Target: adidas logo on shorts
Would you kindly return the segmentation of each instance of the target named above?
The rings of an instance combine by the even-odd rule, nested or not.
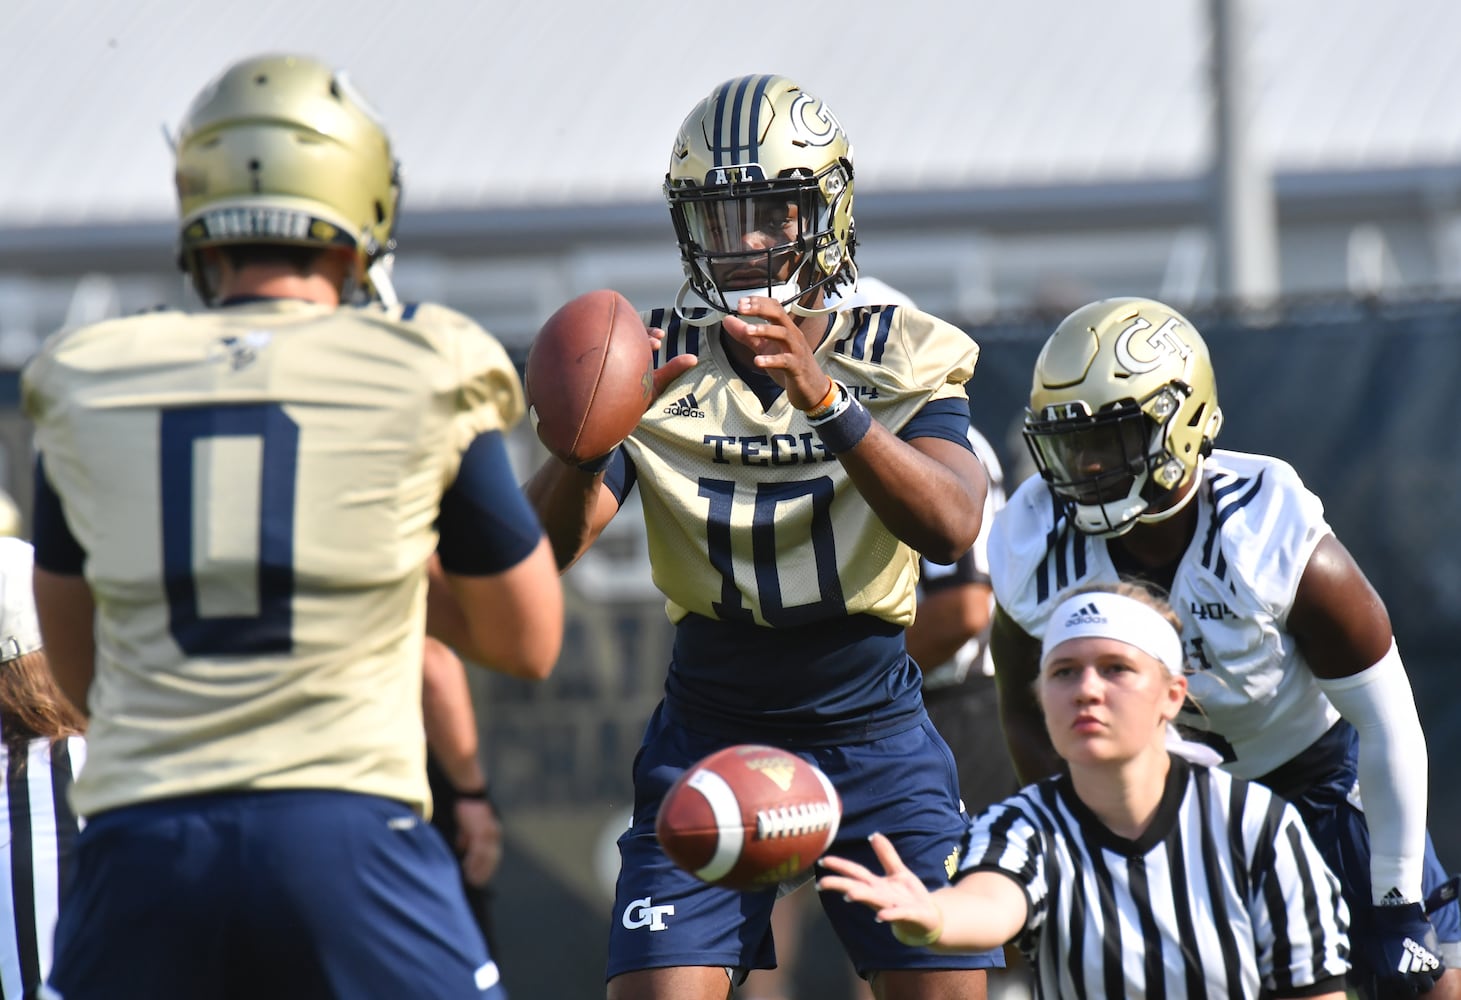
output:
[[[1404,951],[1396,969],[1402,974],[1433,972],[1440,968],[1440,959],[1428,949],[1407,937],[1403,942]]]

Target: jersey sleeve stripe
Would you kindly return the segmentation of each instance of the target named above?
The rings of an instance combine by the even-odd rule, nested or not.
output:
[[[890,306],[881,311],[879,318],[878,330],[874,342],[870,358],[871,362],[875,364],[880,364],[890,335],[893,319],[898,307]]]

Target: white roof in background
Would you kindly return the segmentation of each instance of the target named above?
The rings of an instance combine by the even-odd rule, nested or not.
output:
[[[750,72],[780,72],[795,78],[834,108],[855,143],[860,190],[1075,183],[1194,175],[1208,159],[1208,0],[852,0],[779,6],[800,16],[775,29],[777,4],[574,0],[256,0],[243,4],[202,4],[187,0],[5,0],[0,5],[0,54],[8,86],[0,102],[0,226],[164,218],[172,213],[171,162],[161,129],[176,125],[193,94],[228,62],[261,51],[300,51],[346,68],[389,122],[406,175],[407,208],[656,200],[673,134],[688,108],[722,79]],[[1461,159],[1461,3],[1449,0],[1249,0],[1250,51],[1258,97],[1258,143],[1279,170],[1341,169],[1453,163]]]

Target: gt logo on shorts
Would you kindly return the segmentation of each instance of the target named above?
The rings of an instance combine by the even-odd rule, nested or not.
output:
[[[675,909],[673,905],[652,905],[652,896],[630,901],[625,910],[621,920],[623,926],[627,929],[636,929],[648,926],[651,931],[661,931],[668,928],[663,918],[674,915]]]

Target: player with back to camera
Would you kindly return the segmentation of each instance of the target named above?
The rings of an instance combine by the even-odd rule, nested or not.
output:
[[[383,126],[342,74],[303,56],[245,58],[204,88],[189,108],[176,144],[182,263],[209,309],[195,314],[151,313],[56,334],[24,372],[24,406],[36,425],[36,599],[52,667],[67,697],[90,712],[90,755],[72,796],[88,822],[78,842],[75,893],[59,920],[50,996],[86,998],[375,997],[502,998],[499,976],[461,895],[453,855],[428,824],[421,684],[425,625],[475,661],[525,679],[547,676],[561,647],[562,595],[550,548],[514,479],[502,435],[524,412],[519,380],[503,348],[470,319],[438,306],[390,304],[383,265],[392,250],[398,191],[397,168]]]
[[[1040,996],[1121,999],[1132,997],[1235,998],[1344,997],[1346,912],[1336,879],[1326,866],[1294,808],[1264,788],[1170,752],[1166,734],[1188,691],[1178,622],[1168,605],[1130,583],[1067,591],[1057,602],[1042,647],[1036,694],[1050,740],[1069,772],[1027,787],[984,812],[970,829],[955,885],[933,892],[908,873],[893,845],[879,834],[873,838],[882,875],[857,862],[826,856],[819,885],[868,906],[909,945],[964,950],[1015,940],[1030,959]]]
[[[951,755],[927,719],[902,634],[912,617],[919,553],[951,563],[974,541],[987,484],[963,434],[970,420],[965,386],[978,348],[961,330],[916,310],[892,307],[837,311],[823,304],[826,291],[853,285],[852,156],[846,135],[826,104],[783,76],[739,77],[716,87],[686,118],[673,145],[665,191],[688,279],[674,307],[646,314],[657,347],[656,398],[632,434],[601,460],[578,467],[550,458],[528,485],[563,568],[591,544],[636,483],[641,491],[653,573],[677,632],[663,700],[650,720],[634,769],[636,797],[632,826],[619,842],[622,862],[611,924],[607,994],[614,1000],[719,1000],[747,970],[775,962],[769,923],[775,892],[736,893],[701,883],[668,860],[653,835],[658,802],[683,769],[726,744],[767,743],[799,752],[825,772],[843,798],[838,850],[865,853],[872,830],[888,831],[930,885],[946,883],[963,827]],[[850,957],[883,1000],[984,995],[983,968],[1003,960],[997,955],[948,956],[902,948],[862,909],[830,896],[822,901]]]
[[[1040,645],[1063,587],[1084,583],[1144,579],[1169,591],[1182,624],[1193,701],[1177,718],[1184,733],[1219,752],[1226,770],[1269,787],[1295,804],[1344,890],[1351,916],[1352,982],[1372,997],[1405,997],[1437,987],[1432,997],[1456,997],[1461,977],[1455,966],[1461,933],[1454,901],[1427,918],[1423,902],[1446,881],[1426,832],[1428,752],[1384,603],[1324,519],[1322,505],[1287,463],[1269,456],[1211,450],[1222,421],[1208,348],[1189,320],[1159,301],[1125,297],[1083,305],[1057,326],[1037,359],[1024,433],[1040,472],[1021,485],[993,526],[989,555],[998,608],[991,638],[1006,733],[1022,777],[1032,781],[1058,768],[1029,684],[1039,675]]]

